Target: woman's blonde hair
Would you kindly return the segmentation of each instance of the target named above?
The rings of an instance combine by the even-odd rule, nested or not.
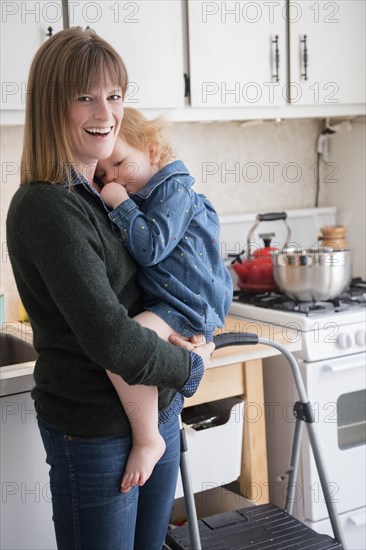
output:
[[[175,159],[175,153],[166,135],[167,123],[161,116],[154,119],[148,119],[139,111],[133,108],[125,107],[119,136],[123,139],[130,145],[142,151],[152,150],[154,159],[159,169],[171,161]]]
[[[111,84],[120,88],[124,97],[128,83],[127,71],[119,54],[103,39],[90,29],[84,30],[80,27],[73,27],[57,33],[41,46],[35,55],[30,69],[27,92],[23,150],[21,165],[21,183],[36,181],[47,181],[53,183],[61,183],[66,178],[70,183],[71,177],[71,167],[74,160],[69,136],[68,117],[70,103],[79,95],[84,94],[98,86]]]

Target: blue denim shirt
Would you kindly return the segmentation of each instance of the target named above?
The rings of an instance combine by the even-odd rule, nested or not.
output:
[[[218,216],[210,202],[204,195],[196,193],[192,188],[195,181],[181,161],[174,161],[163,168],[150,179],[145,188],[133,195],[110,213],[110,217],[121,229],[127,248],[140,265],[139,283],[143,293],[143,304],[146,309],[152,311],[162,318],[176,331],[184,336],[189,337],[196,333],[203,333],[211,339],[214,329],[222,326],[232,299],[232,280],[220,256],[219,237],[220,230]]]
[[[185,385],[181,390],[180,393],[177,393],[171,405],[167,408],[159,412],[159,422],[167,422],[173,414],[179,414],[184,404],[184,397],[191,397],[197,389],[204,373],[204,365],[201,356],[191,351],[191,374]],[[75,187],[81,185],[89,192],[93,194],[102,204],[108,214],[110,211],[98,193],[81,174],[77,173],[73,167],[72,172],[71,186]],[[112,223],[112,229],[116,229],[116,237],[119,233],[114,223]],[[65,180],[62,185],[67,186],[70,184]]]

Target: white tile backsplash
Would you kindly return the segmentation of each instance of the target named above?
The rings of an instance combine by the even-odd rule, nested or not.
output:
[[[287,120],[279,123],[273,121],[259,122],[255,127],[252,120],[248,126],[240,122],[210,123],[176,123],[172,130],[172,137],[178,157],[185,162],[196,180],[196,189],[209,197],[220,214],[232,214],[250,212],[259,212],[313,207],[315,199],[314,166],[316,159],[315,151],[317,136],[322,126],[322,121],[311,119],[307,120]]]

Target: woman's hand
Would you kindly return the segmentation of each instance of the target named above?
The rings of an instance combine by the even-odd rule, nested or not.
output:
[[[177,346],[187,350],[195,353],[201,356],[204,363],[204,367],[206,368],[209,366],[211,354],[212,354],[215,348],[215,344],[213,342],[205,343],[202,341],[203,335],[197,335],[193,337],[189,340],[186,340],[182,337],[173,335],[169,337],[169,342]]]

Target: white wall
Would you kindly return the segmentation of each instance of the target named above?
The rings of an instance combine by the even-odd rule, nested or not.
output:
[[[324,205],[336,206],[339,213],[339,219],[341,223],[350,217],[347,233],[347,240],[350,247],[354,249],[354,275],[366,278],[366,223],[365,219],[366,201],[366,165],[365,161],[366,141],[366,118],[359,118],[352,122],[352,129],[350,133],[344,134],[337,133],[331,137],[330,146],[330,158],[339,168],[338,173],[334,175],[335,182],[323,184],[324,191],[322,199]]]

